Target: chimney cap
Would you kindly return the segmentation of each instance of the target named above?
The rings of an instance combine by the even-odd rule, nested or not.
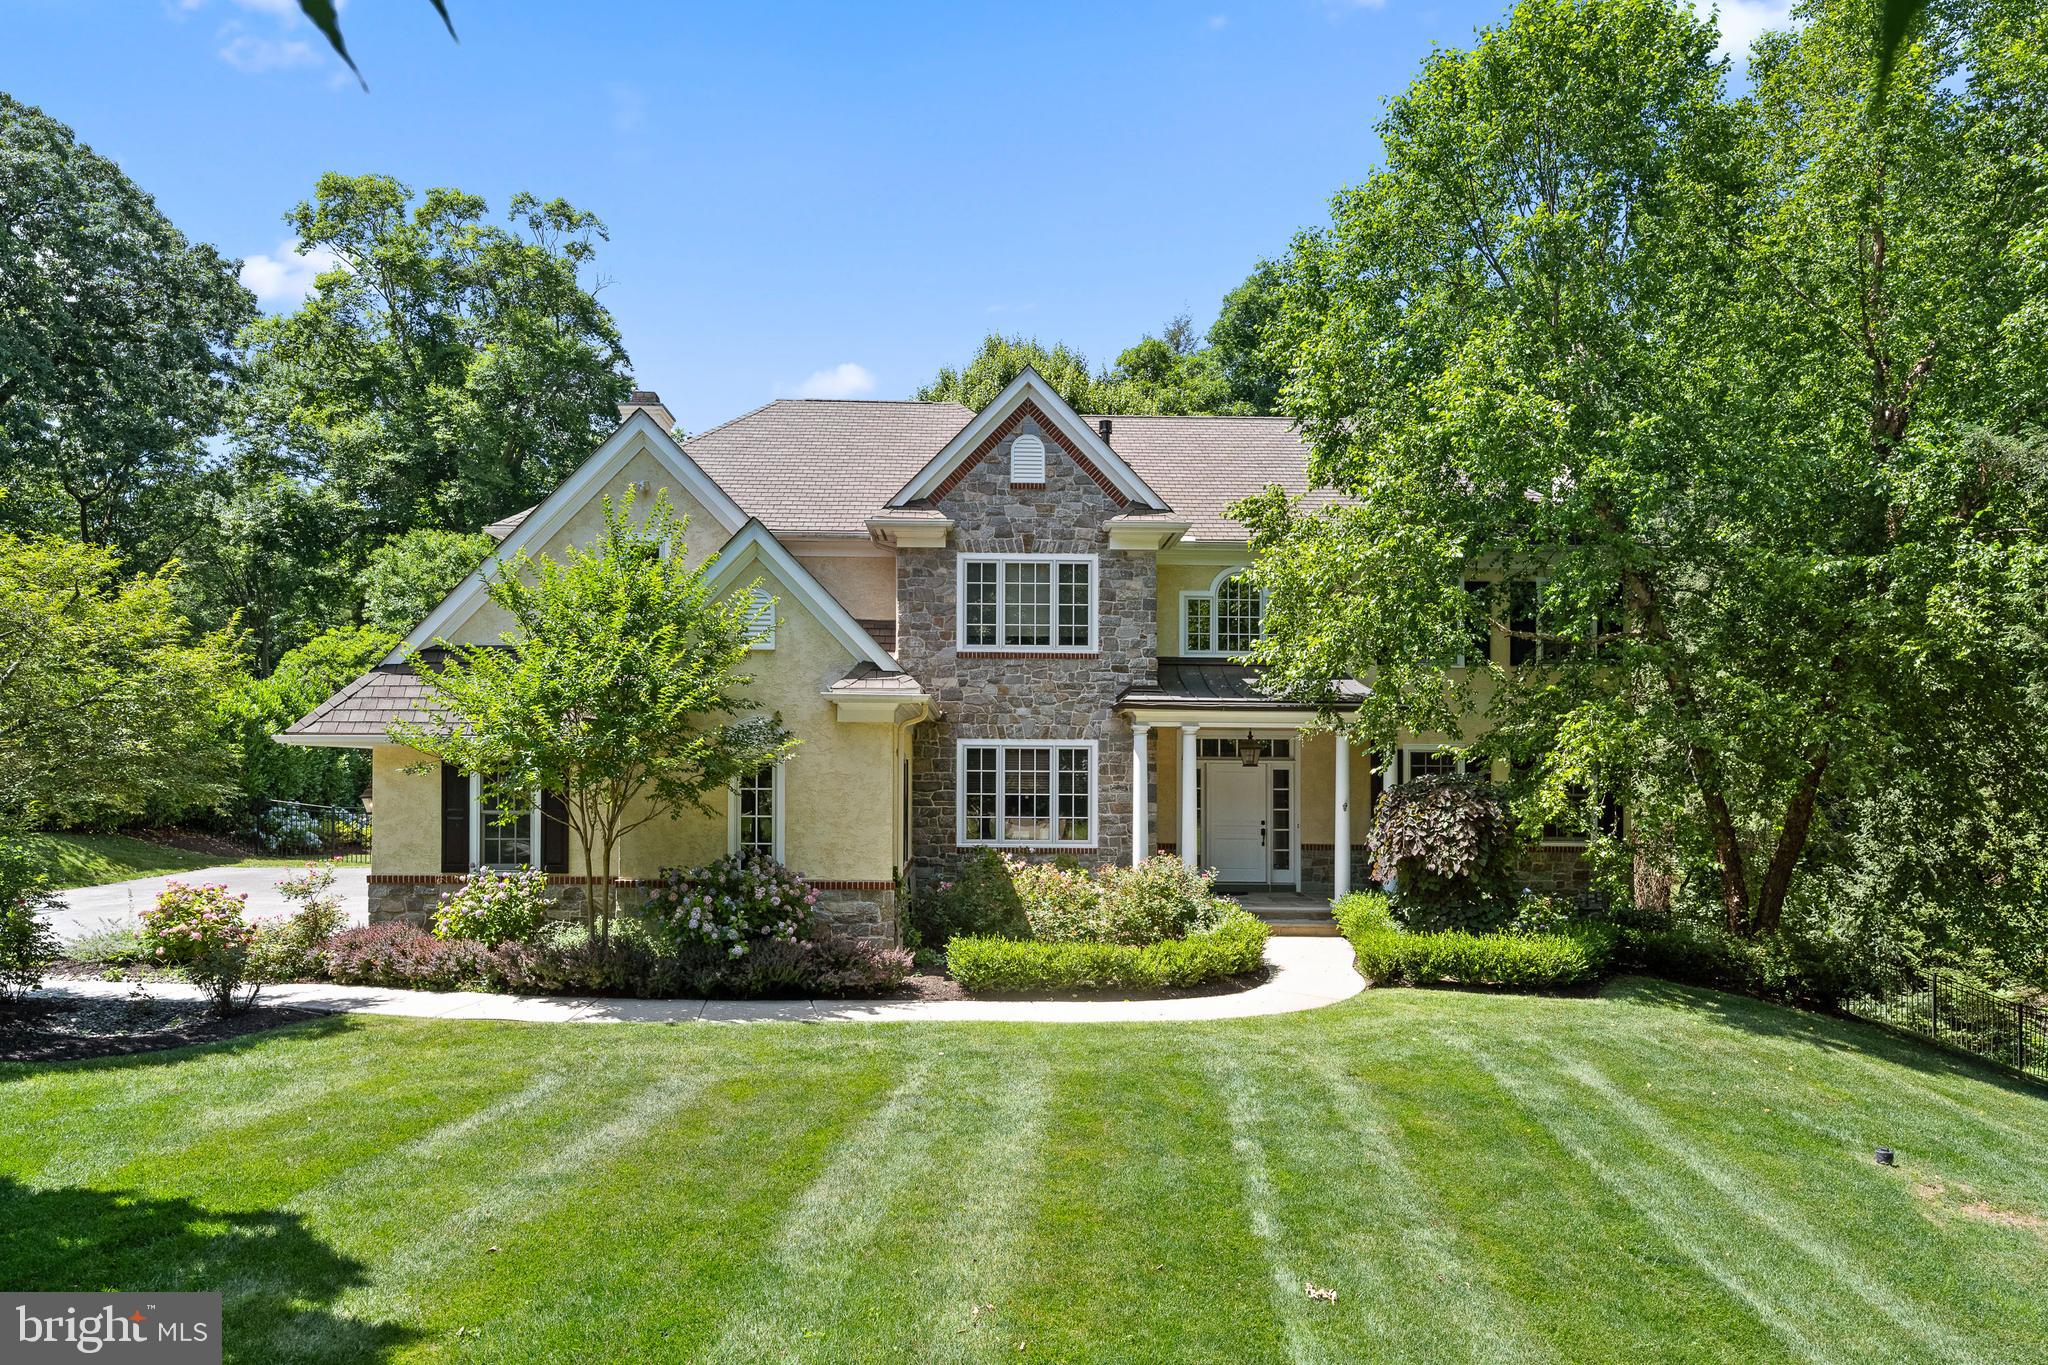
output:
[[[1112,419],[1106,416],[1098,418],[1097,427],[1099,436],[1106,441],[1110,439],[1113,427]]]
[[[660,395],[656,391],[648,390],[632,390],[625,401],[628,406],[657,406],[661,405]]]
[[[630,392],[626,400],[619,404],[619,415],[621,422],[628,420],[637,411],[645,411],[664,431],[673,432],[678,422],[663,403],[658,393],[653,390],[636,390]]]

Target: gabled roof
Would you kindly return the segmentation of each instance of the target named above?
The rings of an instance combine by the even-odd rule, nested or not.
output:
[[[759,520],[751,520],[719,553],[711,569],[710,582],[716,590],[733,586],[753,565],[765,565],[826,629],[853,655],[888,673],[901,672],[897,663],[788,550],[781,545]]]
[[[1167,503],[1111,448],[1110,444],[1029,365],[999,395],[951,438],[890,500],[890,507],[903,507],[922,499],[936,496],[957,471],[982,455],[992,439],[1002,434],[1016,412],[1028,406],[1070,444],[1070,450],[1095,476],[1137,509],[1166,509]]]
[[[1187,539],[1195,541],[1243,540],[1246,530],[1227,516],[1227,509],[1239,500],[1274,484],[1293,496],[1306,495],[1306,506],[1318,509],[1338,499],[1330,489],[1310,489],[1307,469],[1309,452],[1290,418],[1279,416],[1114,415],[1084,417],[1091,429],[1102,419],[1111,422],[1110,445],[1152,486],[1166,496],[1174,514],[1189,523]]]
[[[463,619],[485,600],[487,582],[499,565],[527,549],[538,550],[640,453],[649,453],[662,464],[678,486],[711,513],[729,536],[749,520],[740,507],[643,408],[635,408],[584,463],[537,506],[522,514],[483,563],[449,594],[384,662],[401,663],[409,649],[425,648],[453,623]]]
[[[428,705],[426,684],[410,666],[385,664],[369,670],[274,737],[284,743],[304,746],[357,747],[388,741],[387,729],[394,722],[425,724],[435,717]]]

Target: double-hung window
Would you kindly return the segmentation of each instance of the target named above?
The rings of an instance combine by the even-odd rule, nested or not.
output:
[[[1240,655],[1249,651],[1258,639],[1262,628],[1263,594],[1245,578],[1241,570],[1225,570],[1205,591],[1182,593],[1183,653],[1190,655]]]
[[[540,797],[537,791],[500,804],[478,775],[471,774],[471,866],[505,870],[540,866]]]
[[[1092,556],[961,556],[959,574],[959,645],[964,649],[1071,651],[1092,651],[1096,646],[1096,559]]]
[[[1096,843],[1093,818],[1096,748],[1092,742],[1011,744],[991,741],[961,741],[958,756],[958,836],[960,844],[1091,847]]]
[[[782,833],[783,781],[781,764],[767,763],[735,780],[731,796],[729,828],[730,851],[746,856],[782,861]]]

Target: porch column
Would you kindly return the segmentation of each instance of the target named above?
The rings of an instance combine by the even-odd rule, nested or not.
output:
[[[1184,723],[1180,728],[1179,786],[1180,808],[1179,850],[1184,866],[1192,870],[1197,864],[1197,809],[1196,805],[1197,749],[1196,741],[1198,725]]]
[[[1348,735],[1340,728],[1335,733],[1334,804],[1334,897],[1341,898],[1349,894],[1351,881],[1351,837],[1349,812],[1350,762],[1350,745]]]
[[[1148,827],[1149,783],[1147,746],[1150,725],[1134,722],[1132,727],[1133,737],[1132,823],[1133,835],[1132,862],[1134,867],[1143,863],[1148,853],[1149,838]]]

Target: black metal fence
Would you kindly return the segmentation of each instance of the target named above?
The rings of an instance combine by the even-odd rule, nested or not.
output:
[[[287,856],[338,858],[345,863],[368,863],[373,831],[369,814],[359,809],[284,801],[260,800],[252,808],[250,837],[263,852]]]
[[[1879,972],[1872,993],[1846,1002],[1847,1013],[1898,1028],[2012,1068],[2037,1079],[2048,1080],[2048,1011],[2039,1006],[1998,996],[1943,970]]]

